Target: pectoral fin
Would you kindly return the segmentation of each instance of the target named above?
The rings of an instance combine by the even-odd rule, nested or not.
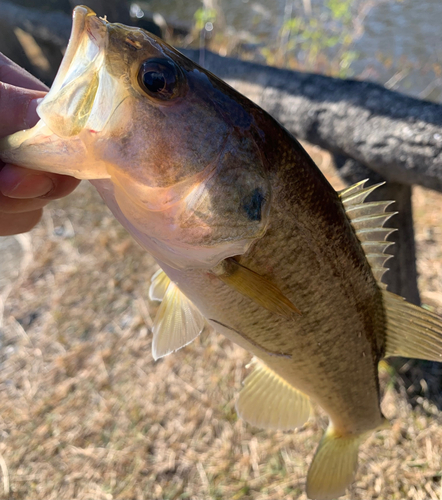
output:
[[[442,318],[422,308],[409,303],[401,297],[387,291],[383,291],[384,308],[386,315],[387,328],[385,346],[386,350],[385,357],[394,356],[399,356],[442,362]]]
[[[241,294],[249,298],[263,307],[274,313],[278,314],[288,319],[295,313],[300,315],[301,313],[297,307],[281,292],[281,290],[264,277],[242,265],[232,258],[224,260],[226,272],[218,276],[221,280]]]
[[[149,290],[149,299],[153,301],[162,301],[164,297],[168,287],[170,283],[170,280],[166,273],[160,268],[151,278],[151,284]]]
[[[297,390],[260,361],[255,360],[255,370],[244,380],[244,386],[239,395],[236,405],[238,415],[250,424],[260,428],[286,430],[294,429],[301,426],[308,420],[311,408],[308,396]]]
[[[152,355],[155,360],[167,355],[185,346],[191,342],[200,334],[204,327],[205,323],[205,319],[199,311],[194,305],[178,288],[173,282],[170,282],[165,293],[163,300],[155,318],[154,323],[152,328],[153,332]]]

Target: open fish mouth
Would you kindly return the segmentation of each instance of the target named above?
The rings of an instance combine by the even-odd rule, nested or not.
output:
[[[107,67],[107,54],[109,42],[109,23],[104,19],[97,17],[94,11],[84,6],[77,6],[73,13],[73,23],[70,40],[58,72],[50,90],[37,107],[37,113],[41,120],[32,128],[19,132],[0,140],[0,156],[3,161],[17,164],[33,169],[74,176],[80,179],[109,178],[107,166],[95,156],[90,146],[93,137],[104,130],[115,111],[127,96],[127,92],[119,79],[110,74]]]
[[[73,25],[70,40],[65,55],[51,89],[37,109],[37,113],[47,126],[59,137],[70,137],[77,134],[85,128],[98,132],[104,128],[115,106],[114,100],[116,83],[107,73],[105,65],[105,57],[108,39],[107,28],[107,21],[97,17],[92,10],[84,6],[79,6],[74,9],[73,18]]]

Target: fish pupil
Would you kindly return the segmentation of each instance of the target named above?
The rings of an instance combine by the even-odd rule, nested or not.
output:
[[[152,92],[156,92],[160,91],[164,89],[166,84],[166,80],[163,74],[155,72],[146,72],[143,77],[143,82],[147,89]]]
[[[146,61],[141,65],[138,76],[138,80],[140,85],[146,93],[152,97],[166,100],[175,97],[178,92],[177,88],[178,76],[178,71],[175,65],[171,62],[165,59],[151,59]]]

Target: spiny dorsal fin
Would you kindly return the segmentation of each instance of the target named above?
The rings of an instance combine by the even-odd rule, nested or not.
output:
[[[385,181],[366,188],[364,186],[368,179],[364,180],[359,182],[340,191],[338,191],[338,195],[340,196],[341,200],[346,207],[349,206],[359,205],[363,203],[368,196],[370,194],[376,189],[381,186],[385,184]]]
[[[156,360],[173,352],[180,349],[194,340],[202,331],[206,323],[204,317],[194,305],[167,276],[161,269],[152,278],[152,283],[149,292],[149,297],[153,300],[163,300],[154,321],[152,329],[153,333],[152,352],[152,356]]]
[[[286,430],[294,429],[301,426],[308,420],[311,410],[309,397],[296,389],[289,384],[272,370],[254,357],[253,363],[255,367],[254,371],[248,375],[244,382],[244,386],[239,395],[236,405],[237,414],[247,422],[259,428]]]
[[[407,302],[403,298],[385,290],[383,292],[383,300],[386,317],[386,326],[385,357],[394,356],[399,356],[442,362],[442,318],[427,310]]]
[[[384,184],[383,182],[366,188],[364,186],[367,181],[367,179],[338,192],[347,214],[365,253],[368,261],[371,266],[374,277],[382,288],[386,288],[385,284],[381,282],[382,277],[387,270],[385,264],[391,255],[385,253],[386,248],[394,243],[385,241],[389,234],[397,229],[383,227],[386,222],[398,212],[386,212],[386,210],[394,201],[365,202],[365,200],[375,189]]]
[[[347,197],[347,198],[358,192],[359,192],[364,189],[364,186],[368,179],[364,179],[364,180],[358,182],[341,190],[337,191],[338,195],[342,198]]]

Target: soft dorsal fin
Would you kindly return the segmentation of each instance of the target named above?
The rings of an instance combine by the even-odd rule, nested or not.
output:
[[[167,276],[161,269],[152,277],[152,283],[149,292],[149,297],[153,300],[162,300],[153,324],[152,330],[153,332],[152,355],[155,360],[167,355],[183,347],[193,341],[201,332],[206,324],[205,319],[196,307],[179,289]]]
[[[311,408],[308,396],[299,391],[289,384],[272,370],[260,361],[255,358],[253,362],[255,369],[244,381],[244,386],[239,395],[236,405],[237,414],[247,422],[259,428],[286,430],[294,429],[301,426],[308,420]]]
[[[386,212],[386,210],[394,201],[365,202],[365,199],[377,188],[385,183],[381,183],[365,188],[366,179],[338,192],[347,214],[365,253],[368,261],[371,266],[373,274],[378,283],[382,288],[386,288],[385,284],[381,282],[382,277],[387,270],[385,263],[393,256],[384,252],[386,248],[395,243],[385,241],[389,234],[397,229],[383,227],[386,222],[398,212]]]
[[[427,310],[407,302],[401,297],[387,291],[383,291],[383,300],[386,317],[386,326],[385,357],[394,356],[400,356],[442,362],[442,318]]]
[[[279,288],[272,283],[266,278],[244,266],[231,257],[223,261],[223,268],[225,272],[221,274],[217,274],[218,278],[241,294],[249,298],[263,307],[274,313],[278,314],[288,319],[295,314],[301,315],[299,309],[283,294]]]

